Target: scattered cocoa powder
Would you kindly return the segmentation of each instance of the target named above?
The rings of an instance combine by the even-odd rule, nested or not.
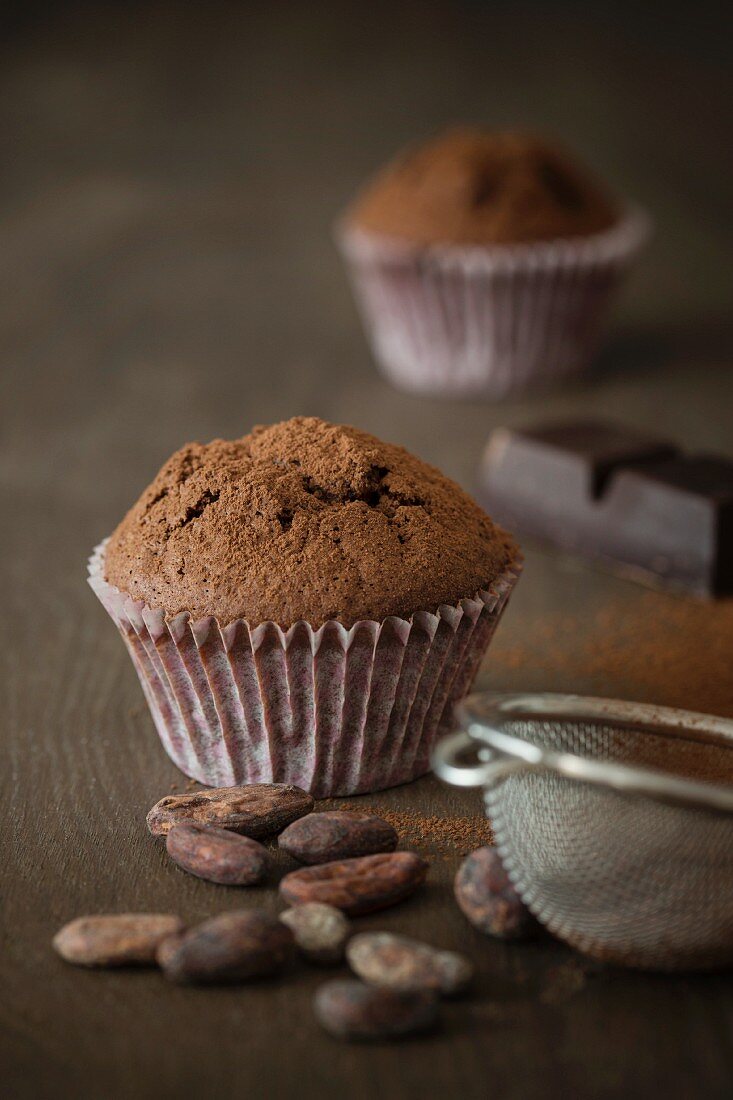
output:
[[[597,610],[590,619],[580,616],[559,616],[525,624],[523,634],[527,641],[514,645],[504,645],[500,636],[491,656],[492,687],[501,685],[501,671],[522,671],[532,689],[540,687],[540,676],[547,690],[575,690],[671,706],[733,718],[733,600],[702,602],[679,596],[648,592],[640,594],[632,609],[608,605]]]
[[[360,806],[360,812],[376,815],[391,825],[398,833],[399,845],[451,856],[464,856],[479,847],[494,844],[493,833],[489,821],[480,814],[473,816],[454,816],[424,815],[410,811],[385,810],[377,806]],[[343,809],[350,808],[346,802],[336,808]]]
[[[584,965],[575,960],[552,967],[546,973],[544,986],[540,992],[539,999],[543,1004],[556,1005],[564,1003],[584,988],[587,983],[587,971]]]

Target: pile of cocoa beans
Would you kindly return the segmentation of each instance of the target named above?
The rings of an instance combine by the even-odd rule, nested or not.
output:
[[[441,950],[402,935],[385,932],[353,933],[350,918],[398,904],[420,888],[428,873],[428,863],[415,852],[396,850],[399,838],[392,825],[372,814],[347,811],[315,812],[312,796],[292,784],[257,784],[199,791],[162,798],[146,816],[150,834],[164,839],[168,855],[183,871],[214,883],[242,887],[263,883],[271,872],[272,856],[261,840],[278,835],[278,847],[303,866],[283,876],[278,891],[289,907],[277,916],[256,908],[228,911],[191,927],[172,914],[132,913],[83,916],[68,923],[56,935],[52,945],[66,962],[88,967],[157,966],[169,981],[187,985],[238,983],[286,972],[298,956],[317,966],[339,965],[345,958],[355,977],[327,982],[316,993],[314,1009],[317,1020],[334,1037],[358,1040],[397,1038],[434,1028],[439,1023],[439,1001],[465,992],[472,982],[473,964],[463,955]],[[470,922],[482,932],[506,939],[531,935],[536,923],[517,895],[493,848],[480,848],[464,861],[455,879],[456,901]]]

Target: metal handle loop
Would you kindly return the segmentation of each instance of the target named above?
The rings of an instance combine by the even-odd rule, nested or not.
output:
[[[434,771],[440,778],[453,785],[473,788],[493,785],[512,773],[524,770],[527,766],[524,762],[510,759],[492,751],[490,759],[485,759],[489,751],[480,747],[476,740],[464,731],[458,731],[442,739],[433,750],[432,762]],[[462,755],[472,748],[478,756],[481,763],[473,764],[462,764],[457,762]]]

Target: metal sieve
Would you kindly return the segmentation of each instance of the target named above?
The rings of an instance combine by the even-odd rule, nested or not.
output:
[[[554,694],[516,695],[477,694],[466,699],[455,713],[461,729],[440,742],[433,753],[435,773],[456,786],[481,786],[502,861],[524,902],[551,932],[587,955],[615,964],[659,970],[703,969],[733,964],[733,721],[695,713],[620,701]]]

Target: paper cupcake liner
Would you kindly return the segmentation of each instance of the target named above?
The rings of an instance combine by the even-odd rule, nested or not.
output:
[[[634,208],[607,232],[580,239],[517,245],[475,246],[436,245],[423,248],[346,225],[337,228],[337,240],[347,265],[357,303],[377,363],[391,382],[402,389],[446,395],[482,394],[496,399],[535,387],[545,387],[581,371],[590,363],[597,347],[600,328],[617,283],[649,234],[649,222],[644,213]]]
[[[104,542],[94,550],[89,562],[89,583],[120,630],[134,664],[163,746],[176,765],[187,775],[209,786],[264,782],[292,783],[320,797],[371,792],[411,780],[429,771],[432,745],[449,721],[453,704],[467,693],[522,567],[517,560],[487,589],[453,606],[441,605],[436,613],[419,612],[407,620],[395,617],[357,622],[350,630],[332,619],[316,630],[303,621],[284,631],[272,621],[253,626],[241,618],[223,628],[213,616],[194,621],[187,612],[170,617],[128,596],[104,580]]]

